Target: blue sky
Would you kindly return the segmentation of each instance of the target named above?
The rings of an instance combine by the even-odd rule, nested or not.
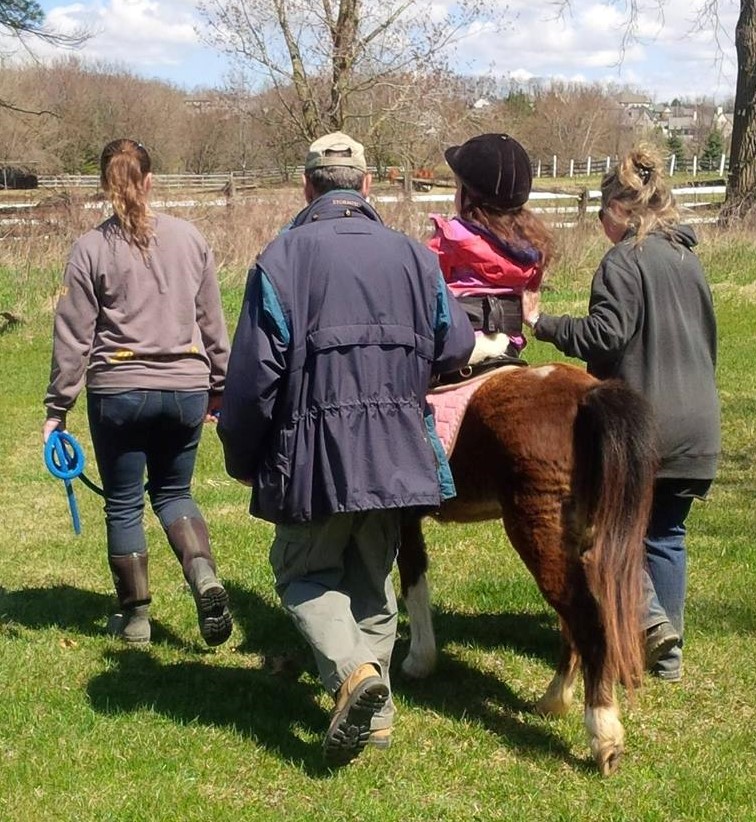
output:
[[[624,4],[603,0],[571,0],[571,13],[558,19],[549,0],[511,0],[501,3],[503,18],[513,23],[497,34],[481,24],[469,33],[461,53],[476,57],[457,63],[467,71],[483,73],[489,70],[527,83],[532,77],[632,85],[650,93],[658,102],[676,97],[714,97],[720,100],[734,96],[736,70],[733,40],[740,0],[719,0],[720,29],[716,34],[711,26],[696,32],[694,9],[700,0],[665,0],[664,24],[654,11],[643,12],[640,22],[644,42],[630,46],[618,67]],[[202,44],[196,29],[201,23],[194,0],[81,0],[76,1],[41,0],[50,23],[65,31],[82,24],[95,33],[80,52],[83,58],[118,65],[142,76],[159,78],[191,90],[199,86],[222,86],[230,67],[224,56]],[[432,0],[434,14],[443,13],[445,3]]]

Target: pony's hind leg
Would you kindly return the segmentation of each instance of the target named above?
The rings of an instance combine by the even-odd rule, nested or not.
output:
[[[575,683],[580,662],[580,658],[572,642],[563,620],[560,620],[563,641],[561,655],[554,676],[545,692],[535,705],[536,712],[546,716],[562,716],[567,713],[573,701]]]
[[[563,640],[563,650],[554,676],[544,695],[536,705],[536,710],[543,714],[556,716],[565,714],[572,701],[575,682],[581,660],[585,694],[584,722],[593,758],[601,774],[607,777],[616,771],[624,751],[624,733],[614,692],[614,677],[608,660],[606,638],[595,601],[580,581],[582,575],[576,574],[572,577],[573,593],[577,595],[572,604],[560,616]]]
[[[593,758],[601,774],[605,776],[613,774],[617,769],[624,751],[624,729],[619,717],[619,711],[614,692],[614,677],[608,657],[606,637],[595,602],[588,591],[586,582],[582,594],[562,618],[562,632],[565,644],[555,676],[536,708],[542,712],[557,715],[564,713],[572,699],[574,684],[581,659],[585,694],[584,722]],[[583,587],[578,581],[581,577],[575,574],[573,585]]]
[[[400,548],[397,559],[399,569],[402,595],[408,612],[410,632],[410,651],[401,666],[403,672],[413,678],[424,678],[434,671],[436,663],[436,644],[432,621],[429,590],[426,576],[427,566],[427,554],[421,526],[420,517],[407,512],[403,517]]]
[[[624,728],[619,718],[619,710],[616,703],[613,699],[611,704],[602,706],[586,707],[585,712],[585,726],[590,739],[591,752],[600,772],[604,776],[612,775],[618,769],[624,750]]]
[[[625,731],[621,722],[619,709],[615,696],[615,677],[608,658],[606,640],[597,611],[595,617],[595,624],[589,635],[577,641],[578,646],[583,652],[583,674],[585,693],[585,709],[584,722],[594,760],[601,774],[605,776],[611,775],[618,769],[624,750]]]
[[[608,652],[608,638],[601,616],[598,602],[590,588],[585,567],[585,558],[580,556],[580,542],[573,529],[564,526],[564,520],[557,516],[534,518],[536,502],[530,507],[522,502],[522,495],[518,506],[505,509],[505,524],[512,543],[526,562],[546,599],[560,616],[564,647],[555,675],[536,708],[542,714],[561,715],[569,708],[579,664],[581,661],[585,692],[585,724],[593,757],[601,773],[607,776],[616,770],[624,749],[624,732],[614,698],[613,684],[615,676]],[[541,506],[547,502],[542,495]]]

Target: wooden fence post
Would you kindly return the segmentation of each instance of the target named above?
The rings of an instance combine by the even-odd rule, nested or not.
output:
[[[722,176],[724,175],[726,159],[726,157],[724,153],[720,157],[719,175]]]
[[[233,172],[228,176],[228,180],[222,190],[226,198],[226,206],[232,206],[236,196],[236,187]]]
[[[585,220],[587,213],[587,208],[589,197],[589,190],[586,188],[582,188],[578,196],[578,200],[577,204],[578,214],[577,218],[578,222],[582,222]]]

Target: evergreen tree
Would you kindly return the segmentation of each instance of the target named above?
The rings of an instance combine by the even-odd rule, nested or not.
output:
[[[0,26],[13,32],[22,32],[27,31],[42,24],[44,20],[44,13],[39,3],[34,0],[0,0]]]
[[[0,0],[0,34],[7,34],[17,38],[22,39],[29,35],[57,46],[68,47],[76,47],[86,40],[88,36],[84,31],[65,34],[48,27],[45,23],[45,13],[40,3],[35,0]]]
[[[718,170],[722,154],[724,154],[724,140],[722,135],[716,128],[709,133],[706,141],[702,155],[701,162],[702,169],[709,171]]]
[[[671,133],[667,139],[666,144],[667,149],[670,155],[674,155],[675,159],[675,169],[680,170],[685,160],[685,149],[682,140],[678,134]]]

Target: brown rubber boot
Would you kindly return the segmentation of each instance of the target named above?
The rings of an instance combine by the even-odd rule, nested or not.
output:
[[[148,558],[145,552],[125,555],[109,555],[108,559],[119,603],[120,610],[109,618],[106,629],[108,634],[122,638],[126,643],[149,643],[151,634],[149,618],[149,605],[151,601],[148,582]]]
[[[371,664],[362,664],[343,683],[336,695],[336,704],[329,727],[324,740],[324,751],[327,762],[332,765],[345,765],[361,753],[367,744],[371,735],[370,727],[373,716],[379,712],[389,697],[389,689],[382,680],[376,667]]]
[[[195,601],[200,632],[206,643],[211,646],[216,646],[225,642],[231,634],[233,622],[228,605],[228,596],[221,582],[217,579],[215,563],[210,548],[209,535],[206,524],[203,519],[196,517],[179,517],[165,530],[168,540],[175,554],[181,563],[184,576],[190,587]]]

